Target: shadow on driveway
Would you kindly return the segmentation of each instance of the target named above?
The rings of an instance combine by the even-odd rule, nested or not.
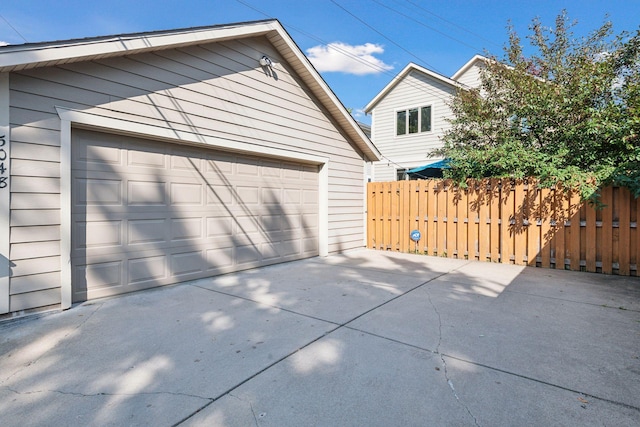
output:
[[[264,426],[337,425],[638,425],[640,421],[640,279],[474,262],[423,256],[362,250],[331,257],[309,259],[80,304],[65,312],[0,324],[0,412],[3,426],[34,425]]]

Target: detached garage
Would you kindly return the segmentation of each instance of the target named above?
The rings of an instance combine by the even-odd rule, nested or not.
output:
[[[72,303],[266,265],[327,254],[364,246],[365,224],[365,164],[378,159],[380,155],[277,20],[59,42],[0,47],[0,284],[0,315],[48,307],[69,308]]]

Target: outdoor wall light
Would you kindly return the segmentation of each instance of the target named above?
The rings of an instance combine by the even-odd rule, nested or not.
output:
[[[259,61],[260,66],[261,66],[263,71],[267,76],[271,77],[275,80],[277,81],[278,77],[276,72],[273,67],[273,63],[271,59],[267,56],[263,55]]]
[[[266,56],[262,56],[262,57],[259,62],[262,67],[267,67],[271,68],[272,66],[272,62],[270,58]]]

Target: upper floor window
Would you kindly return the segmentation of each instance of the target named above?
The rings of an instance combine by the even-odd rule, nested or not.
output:
[[[431,106],[424,106],[422,107],[396,111],[396,134],[399,135],[412,134],[422,132],[427,132],[431,131]]]

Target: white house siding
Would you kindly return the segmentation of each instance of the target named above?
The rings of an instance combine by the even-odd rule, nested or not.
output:
[[[457,77],[456,81],[467,87],[478,87],[480,83],[480,74],[482,69],[486,67],[485,61],[480,59],[476,59],[470,67]]]
[[[97,115],[203,135],[225,141],[249,143],[259,147],[282,149],[329,158],[328,247],[329,253],[363,246],[363,157],[336,128],[327,115],[265,38],[259,37],[156,52],[10,73],[11,175],[10,255],[12,267],[10,285],[10,311],[15,311],[60,303],[60,137],[61,125],[55,106],[89,112]],[[265,53],[274,61],[276,76],[268,76],[256,62]]]
[[[431,151],[442,146],[441,135],[451,126],[445,119],[451,116],[450,109],[447,103],[455,93],[455,88],[419,72],[413,71],[395,86],[375,107],[372,118],[373,140],[385,159],[374,163],[374,181],[396,180],[396,169],[400,168],[417,166],[437,160],[428,156]],[[396,110],[427,105],[432,105],[432,132],[396,136]]]

